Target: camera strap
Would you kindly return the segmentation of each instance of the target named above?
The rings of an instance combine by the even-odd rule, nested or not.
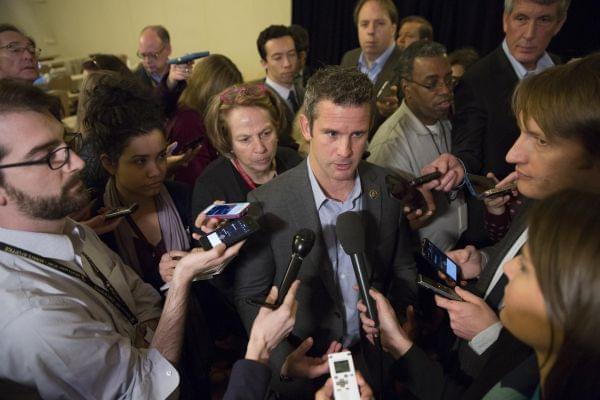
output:
[[[104,287],[96,284],[85,274],[74,270],[66,266],[56,262],[50,259],[28,251],[0,242],[0,250],[13,255],[31,260],[78,279],[85,283],[97,292],[118,309],[125,318],[134,326],[139,322],[136,317],[112,285],[91,259],[91,258],[84,253],[82,254],[89,264],[98,278],[103,282]]]

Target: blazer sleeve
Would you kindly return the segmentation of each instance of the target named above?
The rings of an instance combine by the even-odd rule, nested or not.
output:
[[[483,142],[487,125],[488,113],[484,106],[485,102],[480,97],[477,93],[475,85],[467,79],[463,79],[459,84],[455,93],[455,100],[456,108],[452,124],[453,125],[452,136],[452,153],[463,161],[468,172],[480,173],[483,167]]]
[[[267,365],[251,360],[244,359],[236,361],[233,367],[225,395],[223,400],[264,400],[269,387],[269,382],[271,378],[271,371]]]

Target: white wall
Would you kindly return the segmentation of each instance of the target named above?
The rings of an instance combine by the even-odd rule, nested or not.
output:
[[[232,59],[248,81],[264,75],[259,63],[259,57],[256,47],[256,39],[260,31],[270,24],[290,25],[291,21],[291,0],[0,0],[0,22],[14,23],[37,41],[38,46],[43,49],[43,54],[64,57],[78,57],[97,52],[127,54],[132,62],[138,62],[135,56],[139,32],[145,25],[162,24],[170,31],[173,50],[172,56],[178,56],[188,52],[208,50],[212,53],[221,53]]]

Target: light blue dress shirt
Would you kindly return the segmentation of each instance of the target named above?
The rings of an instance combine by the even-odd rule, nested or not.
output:
[[[336,231],[336,219],[342,212],[353,211],[357,212],[362,210],[362,190],[360,178],[357,172],[353,188],[346,200],[342,202],[327,197],[318,182],[311,168],[310,157],[307,163],[309,179],[320,221],[324,240],[334,273],[342,295],[345,309],[346,329],[342,344],[347,348],[358,342],[360,338],[360,323],[357,305],[359,294],[353,287],[356,283],[356,278],[350,257],[344,251],[337,238]]]
[[[502,48],[515,72],[520,80],[526,77],[537,74],[555,65],[548,53],[544,52],[543,56],[537,61],[535,70],[528,70],[517,60],[513,57],[508,48],[507,42],[505,38],[502,44]]]
[[[395,41],[387,50],[372,63],[370,68],[369,68],[363,51],[358,60],[358,67],[360,71],[364,73],[368,76],[372,83],[375,83],[379,74],[382,70],[385,64],[396,46]]]

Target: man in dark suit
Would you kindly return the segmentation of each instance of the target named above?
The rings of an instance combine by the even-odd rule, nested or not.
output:
[[[376,130],[381,123],[399,107],[398,95],[399,79],[396,69],[399,63],[400,50],[396,47],[394,39],[397,27],[398,13],[394,3],[390,0],[362,0],[357,3],[354,12],[354,21],[357,27],[360,47],[349,51],[343,55],[340,65],[344,67],[356,66],[362,72],[366,74],[374,85],[374,98],[376,102],[378,111],[372,133]]]
[[[293,84],[298,68],[299,61],[294,38],[290,28],[282,25],[271,25],[261,32],[257,40],[257,48],[261,59],[261,63],[266,73],[265,84],[276,93],[286,106],[287,129],[279,133],[279,140],[281,145],[297,149],[298,145],[291,139],[291,129],[295,116],[303,102],[304,96],[304,91],[301,86]]]
[[[565,21],[570,0],[541,1],[535,0],[511,0],[506,2],[506,8],[503,17],[503,28],[506,35],[502,44],[494,51],[473,65],[460,81],[455,94],[455,114],[452,122],[453,126],[452,153],[463,161],[468,172],[485,175],[490,171],[501,180],[512,171],[512,167],[503,159],[520,132],[511,108],[511,99],[514,88],[521,79],[538,73],[554,65],[555,61],[545,51],[553,36],[557,34]],[[483,210],[481,203],[476,201],[469,201],[469,228],[465,234],[465,241],[480,245],[486,243],[487,236],[484,231],[482,218]]]
[[[419,398],[439,398],[443,392],[445,398],[458,398],[457,392],[462,392],[472,379],[472,384],[460,398],[479,399],[497,382],[531,354],[527,348],[504,330],[497,314],[502,306],[507,278],[503,274],[503,264],[515,257],[527,242],[528,208],[533,201],[544,199],[564,189],[577,189],[600,193],[600,115],[596,112],[600,107],[600,55],[595,54],[574,62],[547,70],[520,83],[515,94],[515,110],[518,116],[521,132],[506,156],[506,161],[515,166],[518,191],[529,199],[520,209],[504,238],[496,246],[480,251],[471,246],[447,254],[460,265],[463,279],[477,279],[473,293],[457,287],[456,292],[464,301],[455,301],[436,296],[436,304],[448,311],[452,330],[460,340],[458,344],[458,366],[444,374],[441,368],[428,366],[431,362],[407,339],[398,349],[392,349],[410,371],[412,389]],[[430,372],[426,379],[419,376],[424,368]],[[456,388],[455,376],[460,376],[461,389]],[[528,389],[536,389],[537,381]],[[525,398],[530,398],[532,393],[525,393]],[[385,344],[385,331],[381,338]],[[381,326],[391,326],[382,322]]]
[[[331,341],[337,341],[353,351],[354,356],[364,360],[362,372],[372,382],[378,363],[372,361],[376,354],[375,349],[361,338],[356,304],[359,296],[353,288],[356,281],[349,256],[344,253],[335,234],[336,216],[345,211],[360,212],[368,237],[366,254],[370,264],[368,273],[370,284],[388,294],[398,313],[403,314],[407,306],[414,302],[416,290],[416,272],[411,246],[412,238],[400,203],[389,197],[385,182],[386,170],[361,160],[366,147],[372,109],[372,85],[366,76],[355,69],[335,66],[317,71],[308,82],[305,103],[305,113],[300,116],[302,135],[311,143],[308,160],[248,194],[249,201],[257,203],[261,211],[262,233],[250,239],[236,267],[234,290],[236,305],[247,330],[251,327],[258,308],[248,304],[246,298],[264,298],[271,284],[280,282],[288,264],[293,236],[302,227],[316,232],[316,243],[305,260],[298,276],[302,283],[298,293],[298,309],[293,336],[305,340],[303,345],[310,356],[297,357],[284,363],[285,358],[296,346],[288,341],[278,346],[271,357],[271,364],[276,377],[273,382],[275,388],[290,399],[311,398],[318,384],[305,378],[315,378],[327,372],[326,358],[321,358],[325,351],[337,348]],[[300,378],[292,382],[281,383],[279,373]]]

